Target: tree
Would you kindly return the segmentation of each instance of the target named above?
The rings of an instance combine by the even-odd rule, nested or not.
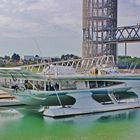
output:
[[[14,53],[11,58],[12,58],[12,61],[16,61],[16,62],[20,60],[20,55],[15,53]]]
[[[134,68],[134,67],[137,63],[137,67],[135,68],[140,68],[140,58],[135,57],[133,58],[130,56],[119,56],[118,59],[118,67],[120,68],[127,69],[125,68],[129,69],[130,67],[133,68]]]
[[[64,60],[65,56],[63,54],[61,57],[61,60]]]
[[[80,59],[80,57],[72,54],[67,54],[65,55],[61,55],[61,60],[67,60]]]
[[[39,58],[39,55],[35,55],[36,58]]]
[[[5,61],[6,60],[10,60],[10,56],[4,56]]]

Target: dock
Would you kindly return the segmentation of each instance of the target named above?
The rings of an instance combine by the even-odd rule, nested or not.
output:
[[[12,96],[9,94],[3,91],[0,91],[0,107],[12,106],[16,106],[23,105],[22,103],[13,96]]]

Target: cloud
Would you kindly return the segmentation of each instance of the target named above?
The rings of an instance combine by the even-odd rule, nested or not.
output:
[[[35,46],[32,38],[38,39],[40,47],[43,50],[44,56],[52,54],[52,55],[56,55],[64,53],[71,52],[71,53],[75,52],[79,53],[80,51],[82,39],[82,29],[81,25],[82,21],[82,0],[0,0],[0,42],[1,50],[0,52],[2,55],[14,50],[16,50],[24,54],[30,53],[32,54],[35,50]],[[118,6],[118,13],[119,26],[132,25],[136,24],[140,19],[139,8],[140,10],[140,0],[118,0],[119,5]]]
[[[75,31],[78,32],[80,28],[81,24],[81,19],[80,15],[81,9],[80,4],[80,0],[75,1],[67,0],[21,0],[1,0],[0,9],[0,27],[1,37],[12,37],[12,33],[14,38],[15,37],[19,37],[34,36],[38,36],[46,34],[50,31],[50,29],[56,26],[63,28],[65,28],[71,31]]]
[[[34,22],[28,19],[24,13],[26,13],[28,8],[28,3],[30,6],[29,2],[25,1],[13,0],[14,1],[6,0],[2,0],[2,2],[0,8],[1,8],[0,13],[0,26],[1,36],[6,37],[12,37],[12,33],[15,38],[17,34],[17,37],[22,36],[24,36],[24,32],[28,32],[29,34],[30,30],[32,34],[32,31],[36,32],[37,23]],[[32,0],[32,4],[33,2],[33,0]]]
[[[130,0],[130,3],[135,5],[136,6],[140,6],[140,1],[138,0]]]
[[[119,26],[136,25],[140,20],[139,10],[140,8],[140,1],[138,0],[128,0],[130,1],[126,0],[122,0],[124,1],[119,1],[119,3],[118,8],[119,6],[118,14]],[[139,5],[138,3],[139,1]]]
[[[1,0],[0,9],[0,36],[3,37],[31,37],[44,36],[48,34],[49,34],[56,29],[58,30],[60,29],[67,30],[67,32],[74,32],[80,34],[81,34],[82,30],[81,24],[82,22],[82,0]],[[136,24],[139,20],[140,18],[139,14],[140,2],[139,0],[122,0],[124,1],[119,1],[119,26],[126,25]],[[133,6],[136,5],[138,6]]]

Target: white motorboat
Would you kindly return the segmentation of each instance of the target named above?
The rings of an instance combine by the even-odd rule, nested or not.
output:
[[[6,87],[1,85],[1,89],[10,93],[16,97],[22,103],[32,106],[38,106],[45,116],[55,117],[59,117],[75,115],[87,114],[92,113],[113,111],[120,110],[136,108],[140,107],[140,74],[125,74],[117,73],[116,69],[112,68],[105,68],[103,69],[95,69],[94,68],[95,72],[87,74],[82,74],[62,75],[58,75],[54,74],[54,76],[46,75],[35,74],[21,69],[0,69],[0,77],[7,78],[9,77],[9,80],[12,76],[13,80],[19,81],[13,86],[11,86],[12,81],[10,80]]]

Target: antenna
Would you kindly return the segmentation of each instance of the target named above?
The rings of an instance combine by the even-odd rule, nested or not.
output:
[[[40,48],[39,49],[39,44],[36,38],[34,38],[34,41],[37,49],[38,49],[40,56],[43,56]],[[41,57],[41,63],[43,61]]]

